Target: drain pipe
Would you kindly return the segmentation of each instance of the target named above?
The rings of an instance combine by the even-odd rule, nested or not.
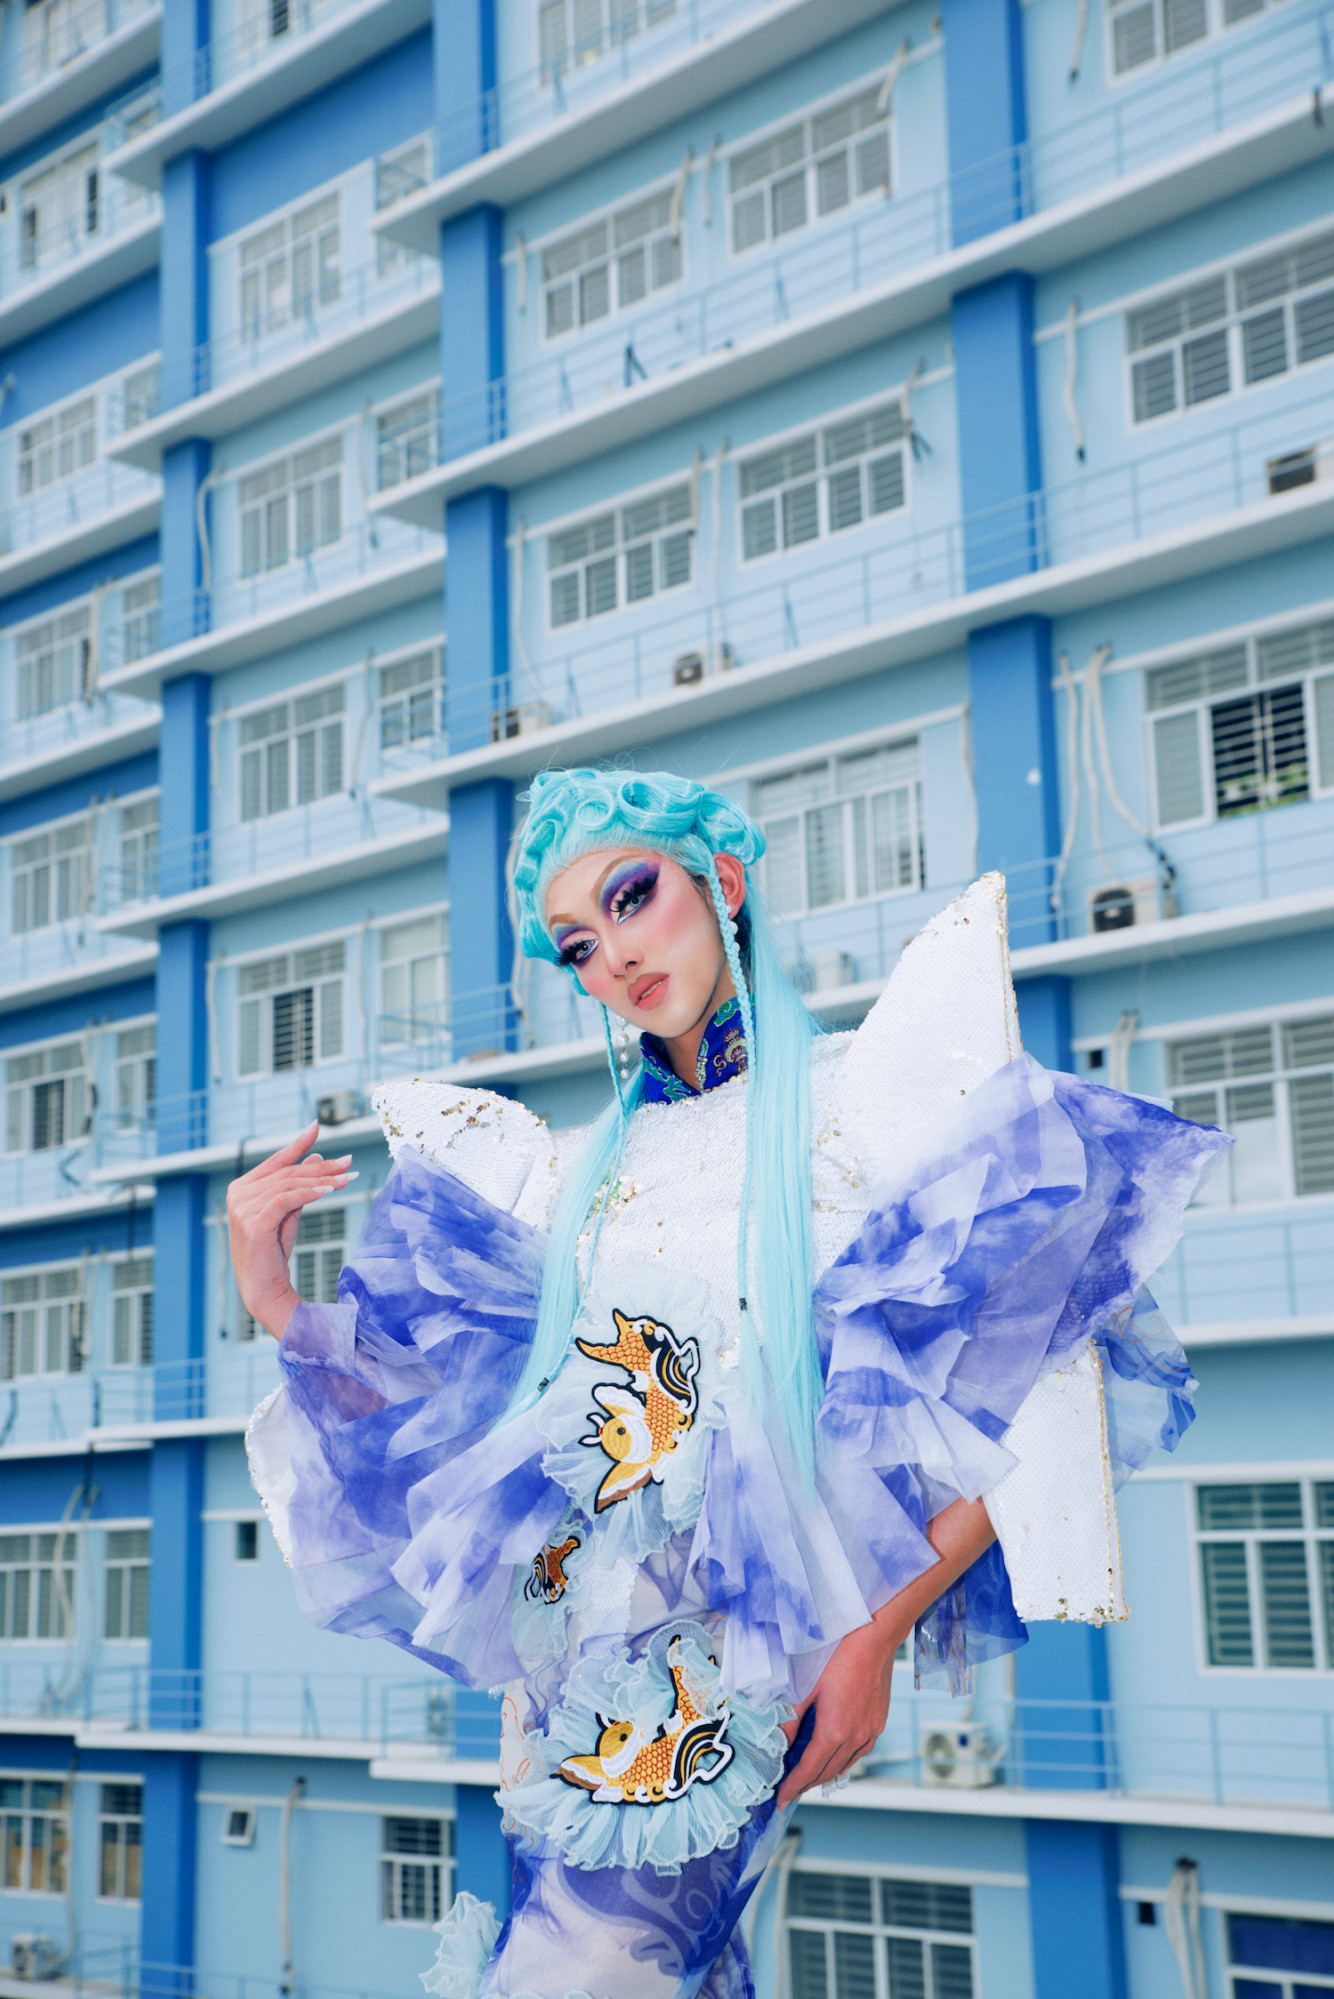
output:
[[[290,1916],[291,1871],[290,1864],[290,1832],[293,1809],[305,1793],[307,1786],[305,1777],[297,1777],[291,1787],[282,1806],[279,1835],[279,1863],[278,1876],[280,1933],[283,1962],[279,1991],[283,1999],[289,1999],[295,1985],[295,1975]]]

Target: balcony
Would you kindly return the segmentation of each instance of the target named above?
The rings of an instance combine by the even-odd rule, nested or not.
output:
[[[23,26],[30,28],[21,45],[0,62],[0,152],[8,155],[58,126],[151,64],[157,54],[161,16],[160,0],[75,0],[75,4],[47,15],[29,10]]]
[[[5,719],[3,760],[0,764],[0,800],[12,798],[140,753],[156,745],[161,709],[130,695],[99,692],[87,698],[25,719]]]
[[[3,982],[0,986],[0,1015],[82,992],[91,992],[153,973],[157,958],[156,948],[125,944],[123,940],[103,934],[82,920],[76,919],[9,937],[6,942]]]
[[[80,200],[75,215],[18,243],[12,228],[0,259],[0,341],[10,345],[157,265],[161,209],[159,197],[119,182],[99,165],[95,211]]]
[[[146,472],[107,458],[0,508],[0,591],[13,591],[152,532],[159,523],[160,481]]]

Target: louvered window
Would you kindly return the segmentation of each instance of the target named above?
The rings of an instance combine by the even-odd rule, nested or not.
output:
[[[1291,1480],[1201,1485],[1195,1489],[1196,1531],[1204,1622],[1204,1655],[1209,1665],[1236,1669],[1329,1670],[1334,1666],[1334,1481]]]
[[[444,649],[436,647],[378,668],[379,734],[381,751],[389,751],[428,741],[437,733],[443,687]]]
[[[317,307],[337,300],[341,292],[340,196],[336,192],[305,205],[243,241],[239,249],[240,295],[239,305],[242,338],[250,342],[286,326],[294,319],[309,318]]]
[[[241,717],[239,727],[241,792],[240,815],[243,822],[256,819],[336,794],[343,789],[343,724],[345,690],[342,682]]]
[[[1150,715],[1157,823],[1162,827],[1206,819],[1225,819],[1297,802],[1334,788],[1334,619],[1291,628],[1145,671],[1145,705]]]
[[[387,1816],[381,1819],[381,1918],[382,1922],[425,1927],[436,1923],[453,1898],[454,1826],[452,1818]]]
[[[902,509],[908,501],[902,410],[897,400],[742,461],[740,472],[742,555],[745,560],[757,559],[852,528],[881,515]]]
[[[112,1364],[118,1366],[148,1366],[153,1360],[153,1259],[150,1253],[117,1263],[113,1271]]]
[[[425,472],[435,463],[439,400],[438,390],[429,389],[411,397],[379,415],[376,420],[377,480],[379,490],[383,491]]]
[[[239,969],[238,1072],[241,1077],[297,1070],[340,1057],[344,1049],[344,979],[346,947],[341,940],[244,965]]]
[[[651,30],[677,15],[677,0],[538,0],[538,33],[541,61],[540,73],[543,86],[550,85],[608,54],[619,50],[645,30]]]
[[[347,1219],[346,1210],[321,1206],[303,1211],[298,1226],[293,1266],[294,1287],[302,1298],[313,1302],[332,1303],[337,1301],[338,1280],[344,1259]]]
[[[604,615],[691,583],[694,531],[690,485],[683,484],[553,533],[546,538],[550,625],[555,629]]]
[[[1334,1993],[1334,1922],[1292,1916],[1260,1915],[1248,1910],[1226,1912],[1230,1999],[1329,1999]]]
[[[918,744],[913,740],[840,756],[823,758],[751,784],[750,810],[765,832],[764,883],[769,900],[781,913],[792,915],[874,895],[905,892],[922,886],[924,872]]]
[[[727,162],[731,248],[738,254],[784,237],[867,196],[890,193],[890,132],[888,107],[880,103],[880,83],[801,120],[760,142],[734,153]]]
[[[96,397],[88,396],[20,430],[18,442],[18,490],[21,498],[69,476],[95,462],[98,452]]]
[[[1327,233],[1135,308],[1124,315],[1133,420],[1139,424],[1213,399],[1237,387],[1260,384],[1334,354],[1334,233]],[[1147,8],[1125,11],[1119,18],[1125,22],[1150,12]],[[1203,0],[1182,0],[1186,4],[1203,7]]]
[[[93,822],[82,818],[12,842],[9,849],[11,888],[11,923],[14,933],[31,931],[83,915],[88,908],[93,882]]]
[[[15,645],[18,675],[18,713],[21,720],[64,706],[87,695],[92,689],[93,669],[91,610],[86,604],[17,631]]]
[[[383,1048],[425,1042],[439,1038],[448,1022],[449,963],[449,912],[439,911],[385,927],[380,931],[381,993],[380,1041]]]
[[[1334,1013],[1270,1026],[1266,1024],[1167,1044],[1168,1075],[1178,1116],[1229,1131],[1235,1140],[1230,1154],[1215,1166],[1198,1198],[1203,1204],[1261,1202],[1334,1192]]]
[[[160,648],[160,575],[155,573],[123,588],[122,597],[122,620],[121,631],[123,663],[129,664],[155,653]]]
[[[788,1875],[784,1914],[791,1999],[874,1999],[885,1993],[892,1999],[972,1999],[976,1989],[971,1890],[967,1885],[880,1878],[853,1872],[818,1871],[801,1867]]]
[[[76,1374],[82,1372],[86,1356],[86,1304],[82,1269],[77,1263],[4,1279],[0,1287],[0,1379],[13,1382],[30,1376]]]
[[[543,327],[547,338],[555,338],[641,302],[650,295],[676,284],[683,273],[679,223],[673,227],[673,191],[667,189],[634,203],[542,249]]]
[[[240,516],[240,573],[243,579],[284,566],[292,557],[303,558],[340,540],[342,533],[342,436],[334,436],[240,479],[238,492]]]
[[[57,1148],[85,1136],[91,1128],[90,1099],[83,1041],[79,1039],[44,1046],[5,1058],[6,1086],[6,1150],[12,1154]]]

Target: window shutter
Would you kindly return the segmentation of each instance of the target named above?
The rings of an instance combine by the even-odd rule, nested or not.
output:
[[[266,746],[267,774],[267,812],[272,813],[286,810],[290,802],[289,740],[283,738]]]
[[[1334,1192],[1334,1075],[1296,1077],[1289,1085],[1290,1107],[1293,1137],[1295,1190],[1300,1196]]]
[[[1158,822],[1160,826],[1201,818],[1205,811],[1199,742],[1199,716],[1193,711],[1154,721],[1154,749]]]
[[[343,725],[340,719],[327,724],[321,732],[321,760],[320,791],[322,796],[329,796],[341,791],[343,784]]]
[[[320,1059],[336,1058],[343,1053],[343,980],[339,978],[322,983],[320,990]]]
[[[1221,1666],[1250,1666],[1255,1663],[1244,1543],[1205,1543],[1200,1548],[1204,1589],[1207,1649],[1209,1664]]]
[[[317,797],[317,730],[310,728],[296,737],[297,767],[297,804],[308,804]]]
[[[243,821],[251,821],[263,815],[262,765],[262,751],[255,749],[243,753],[241,761],[241,817]]]
[[[262,1066],[261,1006],[265,1003],[257,998],[243,1001],[240,1008],[240,1027],[238,1073],[244,1076],[258,1073]]]
[[[1319,783],[1322,789],[1334,789],[1334,673],[1315,680],[1313,688],[1318,758]]]

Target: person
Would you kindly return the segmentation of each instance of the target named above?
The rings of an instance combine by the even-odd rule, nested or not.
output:
[[[739,1999],[753,1989],[736,1924],[805,1790],[845,1779],[885,1728],[895,1653],[914,1636],[919,1682],[965,1689],[975,1666],[1025,1642],[1024,1618],[1124,1616],[1110,1485],[1191,1420],[1188,1367],[1142,1285],[1176,1241],[1184,1210],[1223,1139],[1156,1106],[1041,1067],[1022,1051],[1007,957],[1003,879],[987,875],[925,927],[856,1033],[820,1034],[782,963],[753,878],[764,835],[731,800],[673,775],[572,769],[535,780],[512,874],[521,948],[558,966],[602,1011],[614,1097],[590,1129],[554,1135],[520,1103],[451,1082],[396,1081],[374,1096],[395,1162],[329,1307],[299,1301],[287,1268],[301,1211],[348,1183],[350,1159],[322,1160],[313,1128],[232,1185],[227,1208],[240,1295],[280,1343],[281,1383],[250,1424],[251,1469],[309,1618],[333,1631],[385,1638],[473,1688],[503,1687],[501,1797],[515,1880],[509,1918],[462,1894],[444,1921],[428,1990],[465,1999]]]

